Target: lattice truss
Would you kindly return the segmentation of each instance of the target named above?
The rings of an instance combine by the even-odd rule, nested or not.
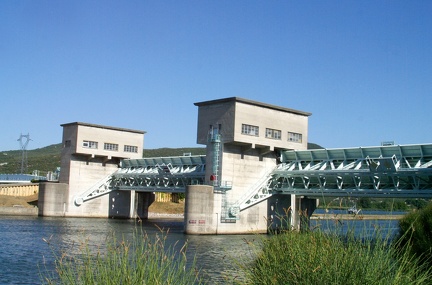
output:
[[[302,151],[289,151],[283,152],[281,158],[282,162],[272,173],[272,181],[269,187],[272,193],[287,193],[312,196],[349,196],[390,197],[415,197],[428,198],[432,197],[432,144],[425,145],[398,145],[375,147],[340,149],[325,149]]]
[[[187,185],[204,184],[205,178],[205,154],[198,156],[191,156],[169,157],[134,159],[122,160],[120,169],[97,183],[85,192],[75,198],[75,204],[80,205],[86,201],[106,194],[114,190],[132,190],[146,192],[184,192]]]
[[[189,156],[157,158],[132,159],[123,161],[121,169],[113,175],[112,184],[112,188],[120,190],[152,191],[175,192],[184,192],[187,185],[204,184],[205,176],[205,155],[201,156]]]

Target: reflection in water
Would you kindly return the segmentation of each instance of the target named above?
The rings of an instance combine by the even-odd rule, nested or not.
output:
[[[183,220],[154,220],[137,223],[132,220],[119,220],[84,218],[17,217],[0,217],[0,237],[2,241],[0,245],[0,279],[2,284],[40,284],[40,273],[46,270],[54,271],[54,259],[52,249],[57,253],[65,251],[71,255],[79,253],[78,245],[85,243],[89,246],[90,250],[103,250],[106,244],[107,239],[114,234],[118,240],[124,239],[131,240],[136,229],[145,231],[151,238],[163,230],[168,232],[166,239],[167,246],[174,245],[182,247],[186,241],[188,245],[187,255],[190,262],[195,258],[207,281],[212,284],[223,282],[225,275],[238,275],[237,268],[234,260],[239,260],[239,256],[248,256],[250,250],[245,240],[253,239],[253,236],[216,236],[212,235],[192,236],[183,234]]]
[[[157,219],[138,223],[132,220],[121,220],[86,218],[17,217],[16,217],[0,216],[0,279],[2,284],[40,284],[40,272],[54,270],[54,259],[52,249],[57,252],[61,250],[73,255],[77,253],[77,245],[87,242],[90,248],[96,250],[103,250],[108,238],[115,234],[117,240],[126,239],[130,240],[137,229],[145,231],[152,238],[162,230],[167,231],[166,244],[181,247],[188,242],[187,256],[191,263],[195,257],[205,279],[210,284],[224,283],[226,277],[240,279],[241,275],[238,269],[240,264],[244,265],[251,261],[253,254],[253,248],[247,243],[256,244],[256,241],[267,236],[245,235],[183,235],[183,220],[175,220]],[[379,227],[390,231],[397,231],[397,221],[351,221],[342,223],[337,228],[343,232],[353,228],[358,232]],[[320,221],[312,221],[312,226],[320,228],[327,231],[335,228],[334,222]],[[48,244],[43,239],[48,240]]]

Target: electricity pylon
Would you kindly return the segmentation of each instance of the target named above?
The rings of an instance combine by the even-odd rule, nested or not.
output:
[[[21,174],[27,172],[28,161],[27,160],[27,147],[30,140],[31,140],[29,134],[25,135],[21,134],[18,140],[20,143],[20,147],[22,152],[21,169]]]

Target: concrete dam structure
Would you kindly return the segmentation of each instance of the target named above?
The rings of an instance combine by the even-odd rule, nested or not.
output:
[[[390,146],[328,150],[307,150],[309,113],[235,97],[195,103],[198,108],[197,143],[206,146],[206,156],[193,156],[141,158],[145,132],[78,122],[63,124],[63,144],[61,168],[59,183],[42,182],[39,189],[39,216],[120,218],[148,218],[148,210],[157,192],[185,193],[186,199],[184,218],[185,234],[225,234],[264,233],[271,229],[286,227],[299,228],[302,219],[307,220],[315,209],[320,197],[432,197],[432,145]]]

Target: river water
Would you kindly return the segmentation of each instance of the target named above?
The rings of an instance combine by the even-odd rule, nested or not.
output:
[[[5,216],[0,216],[0,284],[41,284],[40,273],[54,270],[54,258],[53,254],[58,248],[67,249],[81,243],[84,239],[88,239],[88,244],[95,246],[102,243],[114,232],[116,236],[128,238],[132,236],[137,227],[141,228],[151,236],[161,233],[161,229],[168,230],[166,245],[178,243],[181,247],[186,241],[188,244],[188,254],[190,258],[195,257],[204,275],[205,280],[210,284],[223,284],[226,276],[236,276],[241,275],[235,262],[243,262],[251,258],[253,254],[249,244],[262,237],[251,235],[183,235],[183,220],[158,218],[149,220],[139,224],[132,220],[124,220],[80,218],[27,217]],[[329,230],[337,226],[342,230],[357,228],[364,231],[365,227],[372,229],[379,227],[387,231],[393,232],[397,231],[397,221],[352,221],[335,224],[334,222],[320,221],[311,221],[311,226]]]

